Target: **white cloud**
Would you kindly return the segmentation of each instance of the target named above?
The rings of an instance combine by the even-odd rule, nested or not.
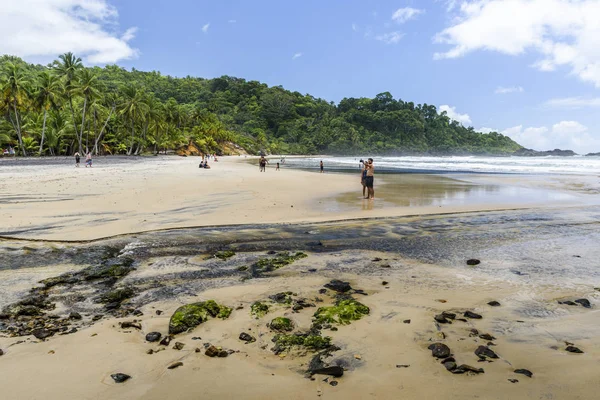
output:
[[[545,103],[546,106],[553,107],[569,109],[576,109],[588,107],[600,107],[600,97],[593,98],[577,97],[569,97],[567,98],[557,98],[549,100]]]
[[[448,105],[441,105],[439,108],[439,112],[446,112],[448,117],[453,120],[457,121],[463,125],[470,125],[472,122],[470,116],[467,114],[461,114],[457,112],[455,107],[452,107]]]
[[[358,32],[358,28],[357,25],[353,23],[352,26],[352,30],[356,32],[357,30]]]
[[[238,21],[234,19],[231,19],[227,22],[230,23],[235,23]]]
[[[381,41],[385,42],[387,44],[397,44],[404,36],[404,34],[397,31],[393,32],[391,32],[376,36],[375,39]]]
[[[524,129],[522,125],[516,126],[502,131],[503,134],[508,136],[526,148],[532,148],[536,150],[549,150],[559,148],[564,150],[569,149],[581,154],[600,150],[600,139],[591,136],[587,127],[576,121],[562,121],[553,125],[551,129],[544,127],[529,127]]]
[[[521,86],[515,87],[503,87],[499,86],[495,91],[496,94],[503,94],[516,93],[520,93],[524,92],[523,86],[522,88]]]
[[[392,20],[400,24],[404,23],[411,19],[415,18],[419,15],[425,12],[424,10],[412,8],[410,7],[404,7],[406,8],[401,8],[395,11],[392,16]]]
[[[83,57],[86,62],[97,64],[115,63],[121,60],[136,58],[139,54],[138,50],[130,46],[129,42],[135,37],[136,28],[129,28],[120,37],[116,31],[118,19],[118,11],[105,0],[16,0],[2,2],[0,13],[0,54],[7,54],[50,61],[59,54],[71,52]]]
[[[299,52],[295,53],[292,57],[292,60],[294,60],[303,56],[303,53]]]
[[[203,25],[202,30],[202,32],[207,33],[209,29],[210,25],[210,23],[205,23],[207,24]]]
[[[493,132],[498,132],[498,130],[496,129],[486,127],[482,127],[478,129],[475,130],[478,132],[484,133],[485,134]]]
[[[542,57],[532,66],[543,71],[551,71],[563,66],[569,67],[572,73],[584,81],[593,83],[596,87],[600,87],[600,21],[600,1],[596,0],[464,0],[460,5],[457,18],[453,20],[452,25],[435,36],[434,42],[452,45],[448,51],[434,54],[435,59],[461,57],[471,52],[482,50],[494,51],[510,55],[520,55],[531,51],[538,54]]]

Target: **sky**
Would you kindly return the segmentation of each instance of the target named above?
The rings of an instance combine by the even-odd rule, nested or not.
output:
[[[434,105],[462,124],[483,132],[498,131],[511,137],[525,147],[543,150],[558,148],[574,150],[579,153],[600,152],[600,0],[312,0],[296,1],[274,0],[169,0],[0,0],[0,54],[16,55],[35,63],[48,63],[64,52],[72,51],[88,65],[116,64],[129,69],[159,71],[165,75],[209,78],[228,75],[262,82],[337,102],[346,97],[371,97],[386,91],[401,100]]]

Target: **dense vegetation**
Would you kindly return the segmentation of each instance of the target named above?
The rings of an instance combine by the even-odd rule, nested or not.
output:
[[[370,153],[375,154],[429,153],[434,154],[466,153],[483,154],[510,154],[522,147],[509,138],[497,133],[481,134],[452,120],[431,105],[419,105],[394,99],[387,91],[372,98],[345,98],[337,105],[324,100],[260,83],[226,76],[214,79],[164,77],[158,72],[127,71],[117,66],[87,68],[70,52],[47,66],[28,64],[16,57],[2,56],[0,60],[0,147],[14,146],[21,155],[59,155],[90,150],[96,154],[138,154],[179,148],[193,143],[203,152],[228,152],[235,148],[234,144],[250,153],[297,154],[329,153],[334,154]]]

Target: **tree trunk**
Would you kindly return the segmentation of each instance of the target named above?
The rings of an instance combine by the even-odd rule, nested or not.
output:
[[[17,135],[19,144],[21,148],[23,155],[23,156],[27,156],[27,153],[24,147],[22,139],[21,127],[20,126],[18,112],[16,104],[16,99],[14,99],[13,102],[13,106],[15,114],[16,126]]]
[[[97,155],[98,153],[98,144],[102,137],[106,127],[112,114],[115,110],[115,105],[113,105],[106,120],[100,133],[96,139],[95,141],[94,150],[94,154]]]
[[[40,144],[39,154],[40,156],[42,155],[44,140],[45,136],[45,132],[47,115],[47,110],[45,107],[44,109],[43,125],[42,132],[42,136]]]
[[[85,123],[85,115],[87,103],[87,96],[85,96],[84,99],[84,103],[82,115],[82,119],[81,128],[79,136],[79,139],[80,147],[82,147],[82,142],[84,129]],[[86,149],[86,153],[87,155],[87,150],[89,149]],[[86,142],[86,146],[87,148],[87,144]]]
[[[76,137],[78,141],[79,147],[79,151],[82,155],[83,151],[82,144],[78,134],[77,133],[77,128],[75,114],[72,102],[72,99],[69,95],[69,103],[73,121],[73,128],[75,129]]]
[[[131,141],[130,148],[127,154],[127,155],[131,155],[133,150],[134,140],[134,136],[135,132],[134,128],[135,128],[134,124],[134,120],[132,116],[131,121],[131,126],[132,130],[131,135]]]

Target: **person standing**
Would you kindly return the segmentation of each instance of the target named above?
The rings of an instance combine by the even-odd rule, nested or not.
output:
[[[79,167],[80,167],[80,155],[77,151],[74,155],[75,157],[75,161],[76,165],[74,166]]]
[[[324,173],[324,165],[322,159],[320,162],[320,173]]]
[[[281,163],[277,162],[276,167],[276,171],[279,171],[280,169],[280,164]]]
[[[361,159],[361,167],[362,165],[361,174],[361,183],[363,188],[362,193],[363,197],[365,197],[367,188],[366,183],[367,171],[366,164]]]
[[[365,181],[368,192],[368,197],[364,197],[370,199],[374,199],[374,168],[373,159],[369,158],[367,162],[365,163],[366,175]]]
[[[92,159],[91,152],[88,151],[87,155],[86,153],[86,169],[89,165],[90,169],[92,166]]]

